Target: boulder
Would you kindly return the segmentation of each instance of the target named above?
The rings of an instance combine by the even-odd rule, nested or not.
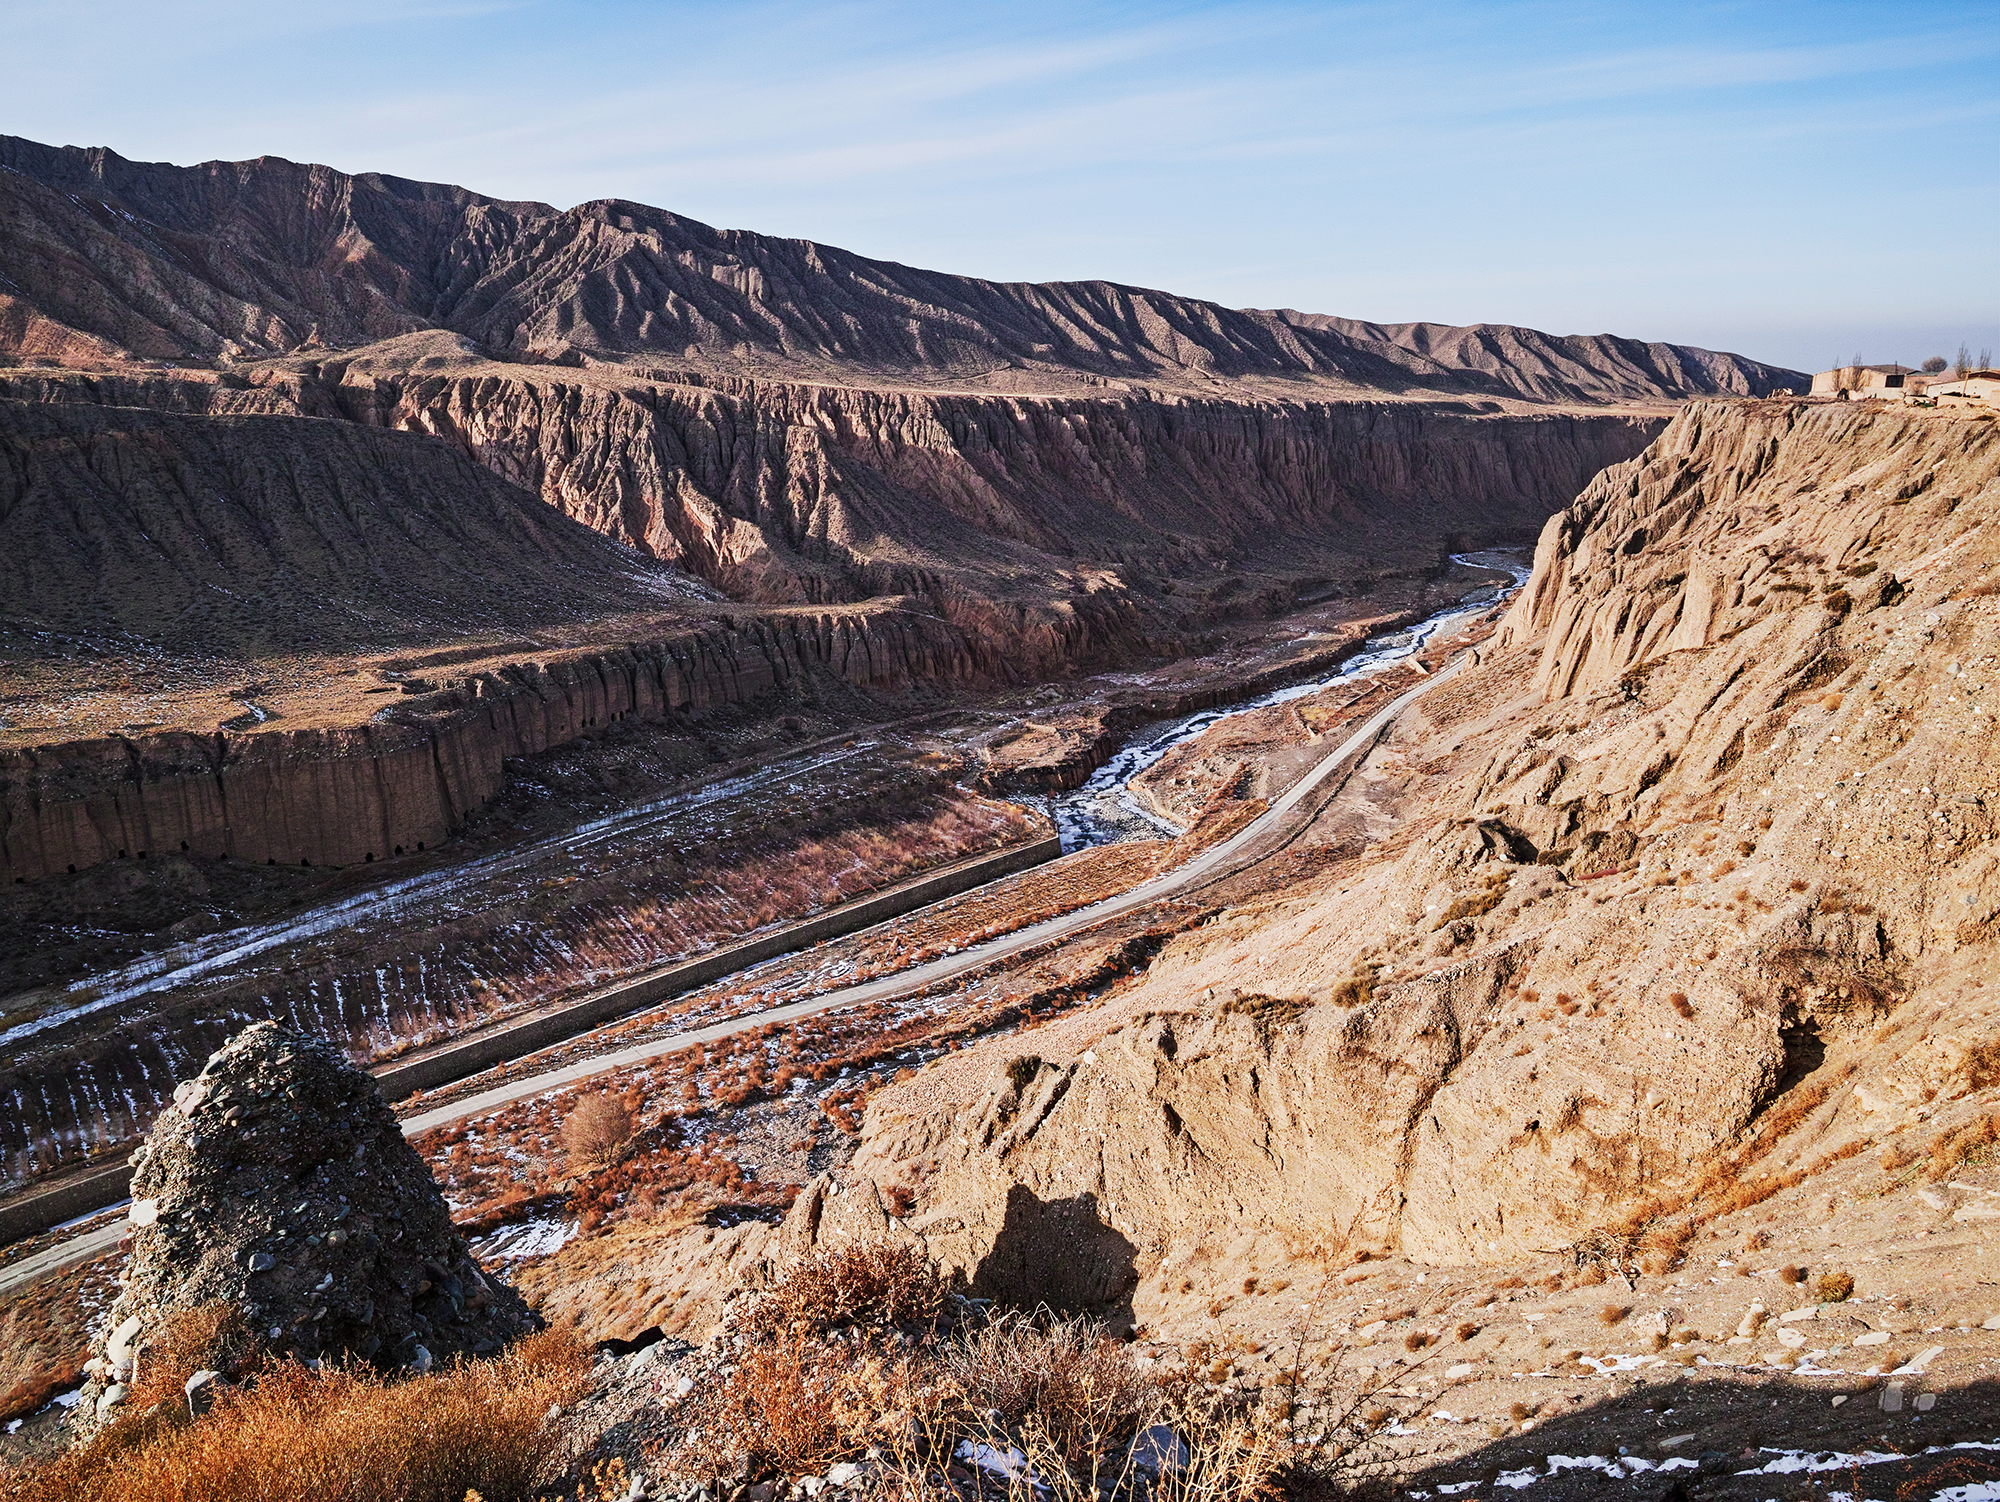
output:
[[[358,1359],[384,1369],[427,1369],[433,1362],[491,1353],[539,1323],[515,1292],[477,1266],[427,1167],[407,1142],[371,1078],[325,1041],[263,1022],[248,1028],[211,1057],[198,1077],[182,1084],[135,1158],[132,1253],[101,1344],[103,1380],[144,1370],[145,1351],[176,1313],[218,1301],[235,1304],[268,1350],[301,1360]]]

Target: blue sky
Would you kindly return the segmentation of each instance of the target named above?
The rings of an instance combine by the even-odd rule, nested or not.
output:
[[[1703,344],[1810,370],[1852,353],[1907,360],[2000,342],[2000,12],[1989,0],[1704,4],[823,4],[482,3],[478,0],[351,0],[341,5],[11,0],[0,12],[0,53],[9,59],[0,131],[175,163],[274,154],[568,204],[611,195],[659,204],[711,223],[816,239],[890,260],[1006,279],[1104,278],[1258,307],[1284,306],[1389,321],[1503,322]]]

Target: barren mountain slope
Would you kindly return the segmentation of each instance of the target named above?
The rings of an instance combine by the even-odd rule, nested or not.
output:
[[[7,618],[0,631],[52,633],[87,652],[143,642],[199,655],[384,649],[473,631],[520,630],[699,600],[708,592],[683,573],[611,543],[446,445],[356,425],[274,417],[201,417],[126,408],[0,401],[0,593]]]
[[[188,167],[130,162],[104,149],[56,148],[0,137],[0,251],[12,283],[0,308],[0,339],[19,354],[85,364],[121,349],[154,358],[281,354],[306,346],[347,346],[428,327],[460,331],[492,350],[546,358],[585,355],[653,366],[784,378],[1049,392],[1084,390],[1115,382],[1208,393],[1247,385],[1325,395],[1389,393],[1590,401],[1656,401],[1795,385],[1798,375],[1736,357],[1664,346],[1637,360],[1628,342],[1500,328],[1476,350],[1444,337],[1418,344],[1366,325],[1221,306],[1113,283],[999,283],[910,268],[807,242],[715,229],[653,207],[611,199],[561,211],[536,203],[501,203],[458,188],[269,159]]]
[[[1038,1286],[1129,1304],[1142,1322],[1195,1329],[1210,1298],[1298,1255],[1389,1248],[1433,1264],[1507,1261],[1624,1221],[1668,1257],[1712,1217],[1790,1187],[1876,1142],[1921,1142],[1983,1116],[1995,1102],[2000,860],[1994,813],[2000,683],[2000,426],[1990,420],[1786,404],[1706,403],[1688,407],[1641,459],[1605,473],[1545,531],[1534,574],[1488,664],[1438,691],[1358,779],[1395,807],[1389,837],[1320,879],[1245,896],[1170,943],[1141,982],[1105,1007],[952,1058],[874,1100],[855,1171],[916,1206],[905,1223],[938,1256],[996,1293]],[[1336,803],[1322,838],[1353,838],[1357,815]]]

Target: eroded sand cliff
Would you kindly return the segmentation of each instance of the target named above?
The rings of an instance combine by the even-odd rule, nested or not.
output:
[[[1642,457],[1603,475],[1546,528],[1532,579],[1485,663],[1431,696],[1366,769],[1396,802],[1393,834],[1317,880],[1241,896],[1168,945],[1142,982],[1102,1009],[958,1056],[875,1099],[854,1169],[858,1205],[913,1195],[907,1226],[937,1257],[995,1291],[1050,1279],[1165,1328],[1250,1272],[1302,1254],[1392,1249],[1425,1262],[1478,1263],[1566,1246],[1612,1223],[1671,1250],[1741,1184],[1769,1174],[1773,1193],[1903,1126],[1951,1123],[1991,1075],[2000,853],[1993,822],[2000,607],[1989,534],[2000,511],[2000,433],[1991,421],[1779,403],[1691,405]]]

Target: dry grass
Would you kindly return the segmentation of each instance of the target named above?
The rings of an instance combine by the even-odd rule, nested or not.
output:
[[[1933,1182],[1943,1179],[1960,1167],[1976,1152],[2000,1139],[2000,1111],[1935,1137],[1928,1150],[1929,1161],[1924,1168],[1925,1176]]]
[[[498,1359],[399,1382],[355,1370],[311,1371],[291,1363],[266,1370],[253,1388],[224,1392],[208,1415],[192,1421],[171,1404],[152,1417],[136,1413],[111,1425],[84,1446],[0,1479],[0,1496],[11,1502],[460,1502],[473,1490],[488,1502],[525,1500],[565,1459],[547,1421],[551,1407],[575,1401],[588,1382],[589,1355],[570,1335],[552,1332],[527,1338]]]
[[[1843,1302],[1852,1297],[1856,1282],[1851,1274],[1844,1272],[1830,1272],[1821,1274],[1815,1283],[1814,1294],[1819,1303],[1834,1303]]]

